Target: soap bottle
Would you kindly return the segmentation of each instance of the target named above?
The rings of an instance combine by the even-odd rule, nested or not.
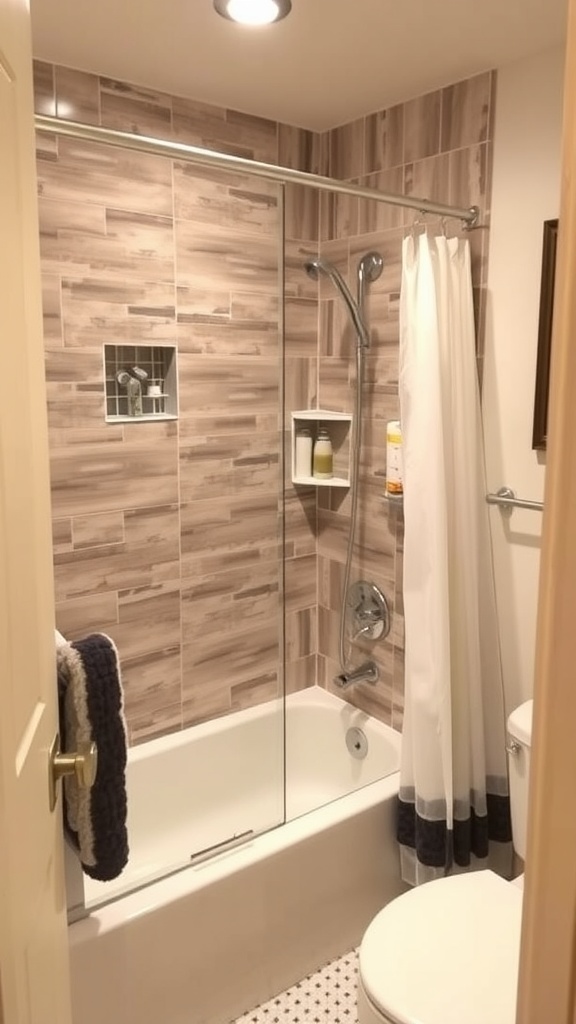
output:
[[[386,494],[393,497],[401,497],[403,493],[403,469],[402,446],[402,436],[400,422],[396,420],[387,422],[386,469]]]
[[[295,476],[298,478],[309,478],[312,474],[312,438],[310,430],[304,427],[298,430],[296,436],[295,461]]]
[[[333,450],[332,445],[328,431],[324,428],[320,428],[317,435],[314,447],[313,458],[313,477],[319,479],[329,479],[333,477]]]

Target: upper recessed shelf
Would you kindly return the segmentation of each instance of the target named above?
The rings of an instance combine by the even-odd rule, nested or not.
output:
[[[143,345],[119,345],[105,343],[104,348],[104,362],[106,394],[106,422],[138,423],[162,420],[173,420],[178,418],[176,351],[175,346]]]

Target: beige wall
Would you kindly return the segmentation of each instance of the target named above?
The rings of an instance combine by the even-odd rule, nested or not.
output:
[[[285,433],[285,572],[281,568],[279,414],[283,392],[286,423],[292,410],[317,407],[353,411],[354,347],[342,306],[327,282],[313,283],[303,271],[305,258],[321,249],[355,285],[356,263],[372,247],[382,252],[386,266],[367,303],[373,344],[368,357],[358,539],[352,578],[365,577],[382,586],[394,611],[390,638],[356,653],[376,658],[382,675],[378,687],[360,686],[346,697],[399,728],[403,712],[402,513],[384,502],[385,421],[398,415],[398,312],[401,240],[414,214],[393,207],[328,196],[301,187],[287,186],[285,214],[285,349],[282,375],[278,294],[280,216],[276,186],[140,154],[43,136],[38,151],[47,370],[49,399],[58,626],[70,638],[100,629],[114,637],[122,658],[130,733],[133,742],[270,698],[278,692],[282,649],[280,590],[285,587],[286,690],[321,682],[329,686],[336,670],[340,586],[348,525],[349,495],[344,491],[294,488],[290,482],[289,438]],[[459,205],[480,204],[483,226],[472,233],[474,285],[482,356],[494,79],[489,73],[320,135],[140,89],[89,74],[36,63],[37,110],[120,129],[144,132]],[[170,344],[178,347],[181,419],[169,423],[105,425],[101,348],[104,342]]]
[[[504,484],[513,488],[519,497],[543,500],[546,456],[531,449],[542,249],[543,221],[559,216],[561,132],[564,50],[555,49],[499,69],[494,144],[491,229],[488,281],[488,308],[483,403],[488,489],[495,491]],[[539,512],[517,510],[509,518],[492,508],[491,519],[506,702],[508,712],[533,694],[535,629],[542,516]]]

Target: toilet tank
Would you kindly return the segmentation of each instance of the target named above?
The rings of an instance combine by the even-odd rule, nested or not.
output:
[[[526,853],[528,803],[528,791],[529,783],[533,701],[529,700],[514,710],[509,717],[507,725],[508,735],[508,754],[512,829],[514,850],[525,861]]]

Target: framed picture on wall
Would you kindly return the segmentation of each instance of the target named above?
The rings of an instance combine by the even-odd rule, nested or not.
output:
[[[544,221],[542,265],[539,318],[533,428],[532,449],[545,450],[547,446],[547,427],[551,346],[556,257],[558,219]]]

